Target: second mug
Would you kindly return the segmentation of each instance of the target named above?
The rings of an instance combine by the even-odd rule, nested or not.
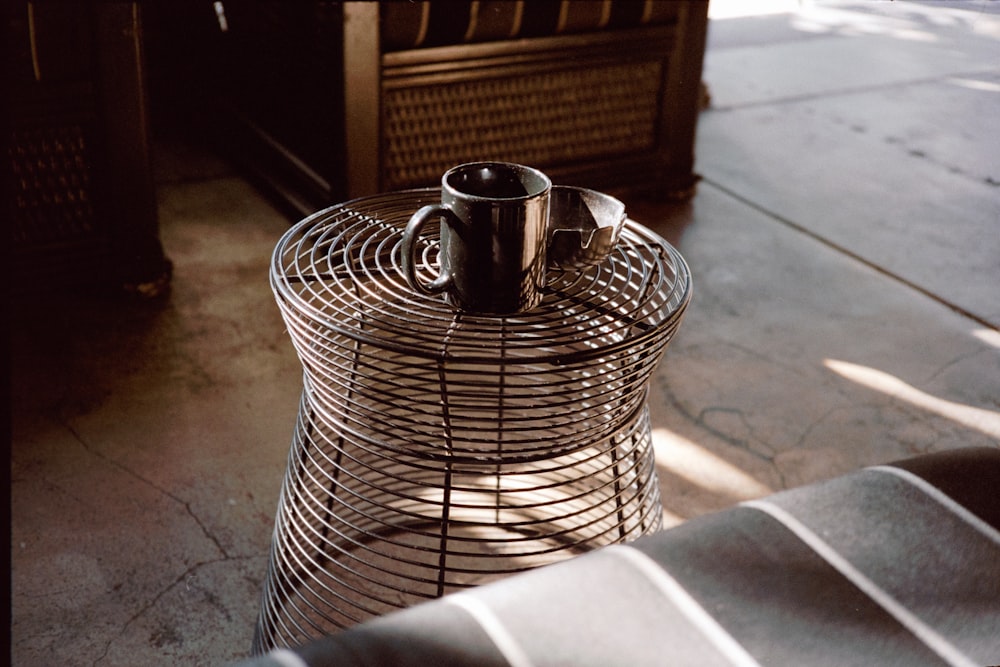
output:
[[[546,249],[551,183],[545,174],[535,168],[504,162],[479,162],[456,166],[443,174],[441,202],[422,207],[410,219],[403,235],[401,261],[404,277],[413,289],[428,295],[443,293],[447,302],[463,311],[490,314],[512,314],[533,309],[541,300],[545,283]],[[422,282],[418,275],[418,241],[425,223],[440,218],[439,274],[430,281]]]

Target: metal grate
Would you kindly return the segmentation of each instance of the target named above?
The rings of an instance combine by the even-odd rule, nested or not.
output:
[[[501,78],[478,78],[386,89],[384,93],[384,177],[387,190],[433,183],[452,165],[486,159],[516,162],[544,167],[653,150],[655,143],[663,65],[658,61],[527,72]]]
[[[409,290],[398,267],[402,229],[414,209],[440,199],[437,188],[368,197],[322,211],[292,227],[277,244],[271,265],[271,285],[304,370],[304,389],[279,505],[254,651],[301,643],[388,611],[659,529],[662,519],[645,397],[648,380],[680,322],[690,296],[690,277],[683,259],[669,244],[639,225],[628,222],[616,251],[603,263],[583,271],[551,273],[544,302],[531,312],[509,317],[470,316]],[[436,267],[437,245],[433,232],[424,240],[424,271]]]

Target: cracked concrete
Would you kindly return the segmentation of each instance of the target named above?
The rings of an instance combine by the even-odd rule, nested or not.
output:
[[[227,177],[193,183],[160,182],[162,239],[177,268],[171,294],[166,302],[137,304],[98,299],[25,307],[12,337],[14,370],[12,486],[15,665],[216,664],[241,657],[248,649],[266,556],[264,551],[272,526],[278,486],[300,389],[298,369],[265,280],[271,248],[288,223],[242,180]]]
[[[679,245],[695,276],[695,298],[650,392],[667,522],[675,522],[768,491],[808,483],[867,465],[945,448],[1000,444],[1000,316],[1000,237],[995,232],[1000,200],[994,186],[1000,133],[995,109],[999,93],[1000,17],[977,2],[894,7],[841,2],[806,4],[788,13],[713,23],[705,71],[714,106],[699,119],[698,164],[704,179]],[[729,493],[719,493],[709,479],[718,461],[738,467],[744,478],[730,479]],[[911,37],[918,28],[934,38],[916,42],[899,34],[905,28]]]
[[[668,524],[787,488],[914,454],[972,445],[1000,446],[1000,272],[999,116],[994,112],[1000,95],[1000,12],[975,1],[948,3],[791,3],[788,14],[713,21],[704,75],[715,103],[700,119],[697,158],[703,181],[691,205],[627,200],[630,214],[679,246],[694,275],[694,300],[648,391],[663,501]],[[161,302],[127,303],[106,298],[49,300],[18,308],[12,332],[12,665],[220,665],[244,657],[250,646],[279,489],[301,388],[301,371],[267,284],[269,255],[288,222],[226,164],[183,137],[167,137],[156,153],[163,244],[175,265],[172,293]]]

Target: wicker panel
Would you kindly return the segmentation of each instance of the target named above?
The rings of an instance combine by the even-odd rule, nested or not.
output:
[[[53,125],[41,128],[13,130],[9,153],[12,171],[15,209],[11,241],[15,247],[31,247],[91,239],[101,232],[96,222],[92,201],[92,187],[89,169],[92,158],[84,129],[79,124]]]
[[[657,61],[533,72],[502,78],[482,78],[481,71],[468,80],[385,90],[383,103],[384,121],[384,188],[389,190],[437,183],[442,173],[455,164],[486,159],[511,161],[543,167],[653,150],[664,63]]]

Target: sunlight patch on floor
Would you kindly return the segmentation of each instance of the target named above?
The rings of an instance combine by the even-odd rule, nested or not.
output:
[[[891,374],[873,368],[839,360],[825,359],[824,365],[838,375],[865,387],[893,397],[934,414],[949,419],[966,427],[1000,439],[1000,413],[990,410],[971,406],[938,398],[909,385]]]
[[[992,329],[977,329],[972,332],[973,336],[984,343],[1000,350],[1000,332]]]
[[[722,19],[795,12],[801,7],[801,0],[710,0],[709,7],[709,19]]]
[[[772,493],[772,489],[730,462],[668,429],[657,428],[652,431],[654,449],[658,467],[691,483],[710,492],[721,494],[736,500],[752,499]]]

